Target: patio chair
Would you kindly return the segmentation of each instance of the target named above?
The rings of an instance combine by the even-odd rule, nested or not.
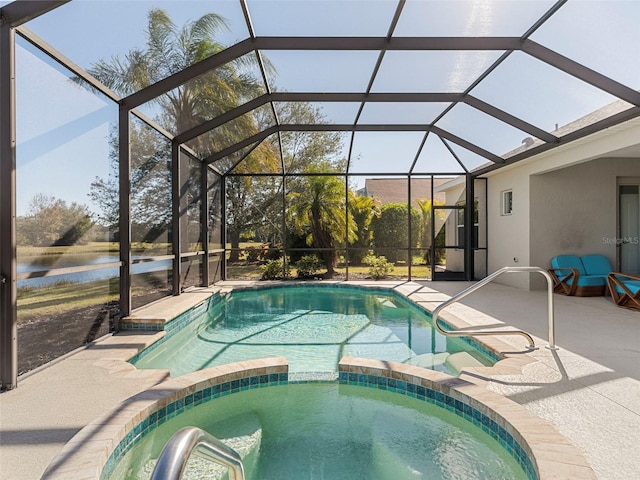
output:
[[[581,259],[587,276],[595,278],[600,277],[604,283],[605,286],[603,294],[608,296],[609,292],[606,287],[608,274],[613,271],[610,261],[606,256],[599,254],[582,255]]]
[[[638,311],[640,311],[640,277],[633,275],[613,272],[608,275],[607,280],[609,290],[613,300],[618,306]]]
[[[608,273],[611,272],[611,267],[607,258],[601,255],[585,255],[586,262],[576,255],[560,255],[552,258],[551,262],[552,268],[548,270],[554,280],[554,292],[570,296],[601,296],[605,294]],[[588,272],[585,263],[590,267]]]

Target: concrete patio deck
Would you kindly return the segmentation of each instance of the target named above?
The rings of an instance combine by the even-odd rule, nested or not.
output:
[[[546,291],[531,292],[491,283],[453,308],[472,323],[513,325],[532,334],[541,348],[529,354],[537,360],[524,365],[521,373],[497,373],[489,376],[472,372],[463,375],[464,379],[483,385],[490,390],[506,396],[552,424],[582,450],[600,480],[635,479],[640,471],[640,313],[618,308],[607,298],[583,298],[555,296],[557,352],[543,347],[547,344]],[[124,399],[169,377],[162,371],[141,371],[121,362],[159,334],[125,334],[104,339],[20,380],[18,388],[0,395],[0,478],[13,480],[38,479],[62,448],[82,427]],[[415,301],[437,303],[465,288],[469,284],[456,282],[425,282],[406,285]],[[194,302],[199,295],[195,292],[171,298],[174,308]],[[505,342],[513,342],[514,350],[522,350],[522,338],[502,337]]]

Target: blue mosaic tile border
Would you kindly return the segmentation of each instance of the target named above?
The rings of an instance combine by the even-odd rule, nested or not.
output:
[[[154,412],[135,426],[119,443],[109,457],[103,468],[100,479],[107,480],[111,478],[118,464],[122,460],[129,450],[139,443],[145,436],[167,421],[196,406],[238,392],[252,389],[270,387],[288,384],[288,373],[270,374],[252,376],[213,385],[194,392],[167,405]]]
[[[141,331],[166,331],[166,335],[157,342],[141,351],[127,361],[132,364],[154,351],[154,349],[161,345],[186,326],[193,322],[199,320],[212,308],[219,303],[223,301],[223,297],[218,293],[216,293],[208,299],[202,302],[196,306],[179,315],[165,324],[121,324],[120,329],[128,331],[134,330]]]
[[[222,297],[219,293],[215,293],[210,297],[199,304],[168,321],[163,323],[135,323],[121,322],[119,326],[120,330],[127,331],[166,331],[168,336],[170,336],[195,319],[206,313],[207,310],[221,301]]]
[[[194,407],[218,398],[246,390],[299,383],[334,383],[314,372],[307,374],[303,373],[289,374],[285,373],[251,376],[214,385],[189,394],[159,409],[136,425],[119,443],[109,457],[100,476],[100,480],[109,480],[115,471],[116,467],[130,449],[139,443],[143,437],[170,419]],[[371,375],[343,372],[339,372],[337,380],[340,384],[379,389],[405,395],[437,406],[457,415],[481,429],[495,440],[515,459],[526,474],[529,480],[538,480],[538,474],[526,452],[515,438],[496,422],[472,406],[438,391],[420,385],[391,378]],[[333,371],[326,374],[334,376]]]
[[[419,385],[391,378],[372,375],[343,372],[339,372],[339,383],[341,384],[372,388],[406,395],[437,406],[457,415],[481,429],[495,440],[515,459],[526,474],[529,480],[538,480],[538,474],[525,450],[513,436],[492,419],[473,407],[461,401],[438,391]]]

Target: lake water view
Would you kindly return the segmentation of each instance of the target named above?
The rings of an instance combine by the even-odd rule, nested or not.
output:
[[[17,267],[18,274],[23,273],[88,265],[94,265],[107,264],[119,261],[119,255],[88,253],[81,255],[74,254],[66,255],[42,255],[30,257],[26,256],[20,258]],[[18,280],[17,284],[18,288],[27,286],[37,288],[62,282],[83,283],[110,278],[119,277],[119,267],[106,267],[97,269],[59,275],[40,277]],[[172,260],[161,260],[149,262],[137,263],[132,265],[132,273],[136,274],[167,270],[172,267]],[[133,260],[146,258],[142,256],[134,256]]]

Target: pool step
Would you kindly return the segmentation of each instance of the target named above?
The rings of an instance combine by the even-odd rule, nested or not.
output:
[[[450,354],[446,352],[438,353],[429,353],[416,356],[411,358],[404,363],[418,366],[429,369],[448,372],[454,375],[459,375],[462,368],[470,367],[481,367],[486,366],[469,352],[463,351]]]
[[[445,364],[450,370],[454,371],[456,375],[459,375],[462,369],[466,367],[484,367],[485,365],[468,352],[463,351],[450,354],[447,358]]]
[[[444,366],[450,354],[446,352],[440,353],[432,353],[422,354],[411,358],[404,363],[418,366],[429,369],[436,370],[442,370],[442,368],[437,368]]]
[[[388,318],[400,318],[405,319],[411,316],[410,310],[405,307],[396,305],[391,299],[383,297],[376,297],[376,300],[382,308],[383,315]]]

